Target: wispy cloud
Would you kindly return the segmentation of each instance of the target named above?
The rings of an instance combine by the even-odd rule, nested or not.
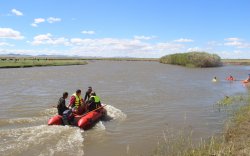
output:
[[[5,42],[0,42],[0,47],[3,46],[13,46],[15,45]]]
[[[23,16],[23,13],[20,11],[14,8],[14,9],[11,10],[12,13],[17,16]]]
[[[55,38],[49,33],[45,34],[42,34],[35,36],[32,42],[31,43],[31,44],[36,46],[41,45],[63,45],[68,46],[69,44],[68,39],[67,39],[63,37],[57,38]]]
[[[41,23],[45,22],[45,19],[43,18],[35,18],[33,24],[32,22],[31,26],[36,27],[37,27],[39,23]]]
[[[242,39],[239,38],[234,37],[230,38],[227,38],[224,40],[228,41],[232,41],[230,42],[236,41],[240,41]]]
[[[95,31],[89,30],[85,30],[80,33],[84,34],[91,35],[95,34]]]
[[[10,28],[0,28],[0,38],[13,39],[19,40],[24,38],[19,31],[14,30]]]
[[[226,38],[225,41],[227,41],[223,44],[226,46],[229,46],[237,48],[250,48],[250,43],[245,41],[242,39],[234,37],[235,38]]]
[[[144,41],[133,39],[124,39],[110,38],[90,39],[72,38],[70,41],[72,45],[72,52],[77,55],[98,56],[108,56],[112,57],[117,56],[143,57],[147,56],[150,57],[159,57],[164,55],[168,53],[179,52],[177,51],[182,51],[185,46],[180,44],[171,43],[165,42],[155,44],[143,42]]]
[[[50,18],[47,18],[47,22],[50,23],[60,22],[61,20],[61,18],[52,17],[48,17]]]
[[[206,43],[208,45],[206,46],[213,47],[218,46],[222,46],[223,44],[217,41],[210,41]]]
[[[187,51],[188,52],[203,51],[204,51],[202,48],[198,47],[191,47],[193,48],[188,48]]]
[[[51,24],[56,22],[60,22],[61,20],[61,18],[51,17],[50,17],[46,19],[44,18],[35,18],[33,22],[32,24],[31,22],[31,26],[34,27],[38,27],[38,24],[42,23],[47,22]]]
[[[185,38],[179,38],[181,39],[174,40],[174,42],[185,43],[190,42],[194,42],[194,40]]]
[[[26,55],[39,55],[43,54],[50,55],[57,55],[66,54],[67,52],[68,51],[62,50],[56,50],[50,49],[52,50],[44,49],[39,49],[41,50],[35,49],[19,49],[21,48],[16,49],[10,48],[12,49],[0,49],[0,54],[5,54],[12,53]]]
[[[87,38],[75,38],[55,37],[54,38],[52,34],[49,33],[45,34],[41,34],[34,37],[30,44],[37,46],[44,45],[59,46],[63,45],[68,47],[67,53],[68,55],[91,56],[97,56],[114,57],[118,56],[141,57],[160,57],[167,54],[171,53],[180,52],[185,50],[185,45],[177,43],[170,42],[150,43],[144,42],[144,40],[140,40],[132,38],[130,39],[108,38],[99,38],[95,39]]]
[[[152,36],[134,36],[134,39],[139,40],[150,40],[156,37]]]

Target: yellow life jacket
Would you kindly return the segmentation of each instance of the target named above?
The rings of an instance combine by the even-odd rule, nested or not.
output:
[[[77,96],[75,92],[72,96],[76,97],[75,98],[75,102],[74,105],[77,109],[81,103],[82,97],[81,96]]]
[[[94,98],[94,102],[97,103],[101,102],[100,101],[100,97],[98,96],[91,96],[90,98],[94,97],[92,98]]]

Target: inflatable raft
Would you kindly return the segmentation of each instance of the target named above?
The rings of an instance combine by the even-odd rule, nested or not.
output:
[[[107,114],[107,112],[105,108],[103,108],[107,105],[102,105],[102,106],[92,111],[86,113],[82,115],[77,115],[70,112],[72,114],[68,114],[67,119],[65,116],[57,115],[53,117],[48,120],[48,125],[69,125],[78,126],[78,127],[83,129],[87,129],[91,128],[94,124]]]

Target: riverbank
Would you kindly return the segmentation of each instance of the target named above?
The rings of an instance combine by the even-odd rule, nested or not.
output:
[[[87,63],[87,61],[79,59],[64,59],[46,58],[0,58],[0,68],[21,68],[34,67],[51,66],[59,66],[76,65],[86,65]]]
[[[91,58],[71,57],[25,57],[21,56],[19,57],[0,57],[0,68],[23,68],[30,67],[49,66],[58,66],[77,65],[83,65],[87,64],[87,61],[142,61],[153,62],[157,62],[160,60],[157,58],[94,58],[96,57]]]
[[[204,145],[204,146],[194,150],[190,150],[188,155],[213,155],[217,156],[218,155],[222,155],[245,156],[250,154],[250,99],[248,96],[247,104],[243,106],[240,107],[234,114],[232,119],[231,119],[229,124],[225,129],[224,135],[220,137],[214,138],[211,139],[209,143],[205,144]]]
[[[35,57],[37,58],[29,57],[0,57],[0,68],[23,68],[30,67],[49,66],[58,66],[77,65],[83,65],[87,64],[87,61],[138,61],[155,62],[159,62],[163,61],[158,58],[89,58],[71,57],[65,58],[47,57],[49,58],[43,57]],[[250,59],[222,59],[221,62],[225,65],[250,65]],[[192,66],[190,64],[186,66]]]
[[[177,136],[174,136],[171,140],[166,140],[164,133],[164,137],[165,143],[159,144],[153,155],[156,156],[174,155],[187,156],[246,156],[250,155],[250,93],[246,100],[247,104],[242,106],[234,113],[232,117],[228,122],[225,127],[225,129],[222,135],[213,137],[208,140],[201,140],[198,146],[193,143],[191,138],[191,134],[187,136],[181,133]],[[167,147],[170,145],[172,147]]]
[[[222,59],[223,64],[226,65],[250,65],[250,59]]]

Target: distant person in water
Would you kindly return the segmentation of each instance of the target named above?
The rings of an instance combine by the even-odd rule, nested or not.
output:
[[[68,93],[66,92],[64,92],[63,95],[59,100],[57,105],[58,113],[59,115],[63,115],[63,112],[68,109],[65,104],[65,99],[67,99],[68,95]]]
[[[214,82],[217,82],[217,77],[215,77],[211,80]]]
[[[89,85],[88,89],[85,94],[84,100],[85,102],[89,101],[91,95],[92,89],[91,85],[90,87]]]
[[[229,81],[234,81],[235,80],[233,76],[231,75],[226,79]]]
[[[247,81],[250,82],[250,74],[248,74],[248,78]]]

